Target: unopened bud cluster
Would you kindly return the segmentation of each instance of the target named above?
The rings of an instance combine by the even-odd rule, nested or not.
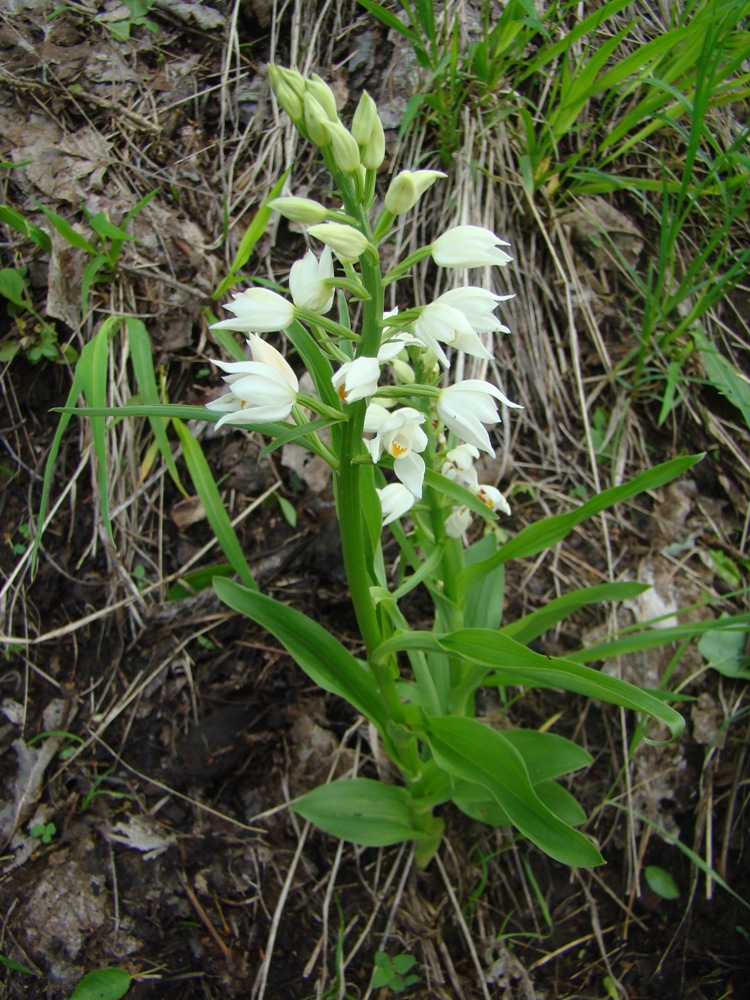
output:
[[[219,423],[246,426],[284,424],[291,421],[303,428],[311,407],[329,418],[344,421],[358,417],[362,431],[357,461],[380,465],[385,483],[378,490],[385,525],[405,515],[423,496],[427,468],[466,490],[490,511],[509,513],[505,499],[495,486],[480,483],[475,464],[481,453],[494,454],[488,429],[500,421],[500,407],[518,408],[490,381],[470,379],[440,387],[454,350],[491,362],[493,336],[510,332],[495,316],[496,307],[508,298],[474,285],[451,289],[424,305],[400,313],[382,311],[383,285],[400,279],[413,264],[428,257],[445,268],[503,267],[511,260],[504,248],[508,245],[487,229],[469,224],[451,228],[384,276],[380,273],[379,245],[386,240],[394,219],[414,209],[426,191],[446,175],[436,170],[399,171],[388,184],[380,212],[374,212],[376,175],[385,160],[385,135],[374,100],[364,92],[348,130],[340,120],[333,92],[320,77],[305,78],[295,70],[271,65],[269,73],[274,95],[303,136],[319,148],[343,203],[331,209],[309,198],[279,197],[269,204],[284,217],[306,226],[310,239],[324,245],[318,254],[310,250],[290,268],[288,297],[268,288],[254,287],[235,295],[226,308],[234,315],[214,326],[248,334],[252,360],[236,363],[218,363],[230,390],[208,406],[222,413]],[[298,323],[311,335],[331,373],[330,382],[338,408],[306,396],[301,407],[298,378],[283,355],[257,335],[287,330]],[[337,321],[330,317],[337,291],[363,303],[363,328],[351,329],[345,319],[352,310],[339,308]],[[457,505],[446,512],[445,532],[457,538],[468,529],[472,516],[468,505]]]

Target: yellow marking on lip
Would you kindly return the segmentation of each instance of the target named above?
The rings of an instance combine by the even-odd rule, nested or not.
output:
[[[396,441],[393,441],[389,448],[390,453],[394,458],[401,457],[406,454],[410,449]]]

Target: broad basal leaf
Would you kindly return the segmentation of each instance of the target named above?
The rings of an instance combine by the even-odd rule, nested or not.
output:
[[[339,780],[319,787],[304,796],[292,806],[292,810],[336,837],[362,846],[381,847],[412,840],[428,839],[434,833],[421,830],[417,827],[409,793],[405,788],[389,785],[365,778]]]

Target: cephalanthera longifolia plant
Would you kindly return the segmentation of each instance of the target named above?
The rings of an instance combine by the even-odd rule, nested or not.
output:
[[[375,181],[385,153],[384,131],[373,100],[364,93],[348,130],[340,121],[332,92],[320,78],[305,79],[294,70],[271,67],[274,94],[303,137],[317,147],[331,175],[340,204],[331,208],[305,198],[277,197],[269,207],[303,225],[323,252],[309,251],[290,268],[288,297],[264,287],[240,292],[226,308],[234,315],[215,326],[248,334],[252,360],[219,364],[229,391],[208,405],[220,424],[258,429],[278,446],[293,439],[325,459],[332,471],[345,568],[364,650],[357,658],[313,620],[248,586],[218,578],[214,584],[222,600],[272,632],[315,683],[347,700],[373,724],[403,784],[387,784],[366,778],[344,778],[307,793],[292,808],[328,832],[361,845],[379,846],[414,840],[418,859],[425,863],[439,846],[444,823],[435,810],[448,801],[482,822],[513,825],[551,856],[572,865],[596,865],[602,860],[594,843],[576,828],[586,818],[575,800],[555,779],[585,766],[591,757],[559,734],[495,727],[475,717],[475,695],[480,686],[533,685],[560,688],[623,705],[663,721],[674,735],[681,729],[681,716],[657,698],[585,665],[587,650],[569,659],[547,657],[528,649],[529,642],[575,609],[596,600],[622,598],[643,588],[633,583],[591,588],[577,592],[503,628],[504,565],[509,558],[533,554],[560,540],[576,524],[614,502],[671,479],[695,461],[688,457],[651,471],[633,483],[604,493],[572,514],[548,518],[501,546],[494,525],[497,512],[509,512],[506,500],[494,485],[480,483],[475,463],[481,452],[494,454],[488,429],[517,406],[493,383],[474,379],[445,384],[451,349],[491,361],[485,335],[508,331],[493,313],[504,297],[477,286],[454,288],[428,304],[398,312],[384,310],[384,290],[425,257],[445,268],[504,267],[509,261],[505,242],[484,228],[466,225],[451,229],[383,274],[379,252],[397,217],[413,210],[424,192],[444,176],[437,170],[402,171],[393,177],[380,204]],[[434,630],[414,631],[405,615],[401,600],[420,584],[434,603]],[[281,332],[311,377],[316,395],[303,394],[293,365],[260,335]],[[400,576],[392,585],[380,543],[384,529],[392,532],[401,549]],[[466,549],[462,539],[475,514],[486,520],[483,536]]]
[[[502,543],[494,522],[508,504],[494,485],[480,483],[475,461],[493,452],[489,429],[516,407],[494,383],[480,380],[446,381],[453,350],[489,360],[488,336],[506,330],[493,313],[504,297],[474,285],[450,290],[428,304],[393,313],[384,309],[384,290],[429,256],[441,268],[503,267],[510,259],[497,235],[475,225],[453,228],[383,273],[379,254],[396,218],[413,210],[426,190],[444,177],[438,170],[403,171],[394,175],[380,204],[375,184],[385,153],[383,129],[373,100],[364,93],[348,130],[340,121],[332,92],[320,78],[305,79],[294,70],[271,67],[271,82],[277,98],[305,139],[316,145],[333,179],[337,204],[330,208],[306,198],[277,197],[269,207],[304,225],[320,252],[310,250],[291,267],[288,296],[263,286],[236,293],[218,330],[246,332],[252,360],[218,361],[228,389],[206,408],[159,405],[152,391],[143,405],[106,411],[85,386],[99,384],[99,376],[80,376],[94,422],[106,414],[140,413],[156,421],[162,450],[166,431],[159,417],[172,416],[191,476],[239,582],[217,575],[213,583],[219,598],[272,633],[316,684],[346,700],[371,723],[397,772],[392,783],[347,777],[308,792],[292,808],[335,836],[369,847],[414,841],[418,861],[425,864],[440,845],[444,822],[437,812],[447,802],[486,824],[512,825],[552,857],[577,867],[601,864],[600,851],[578,828],[586,817],[576,801],[555,779],[587,766],[590,754],[556,733],[515,729],[476,718],[475,697],[480,687],[550,687],[620,705],[665,724],[673,737],[682,730],[682,718],[659,697],[591,668],[590,662],[694,634],[698,625],[651,632],[640,629],[560,659],[534,652],[528,644],[585,604],[630,598],[646,589],[641,583],[614,583],[577,590],[512,623],[501,623],[507,560],[535,555],[563,539],[575,526],[620,501],[666,484],[698,460],[684,456],[646,472],[631,482],[605,491],[569,513],[549,517]],[[357,657],[314,620],[259,591],[223,509],[200,447],[178,416],[189,416],[259,432],[269,439],[266,453],[292,440],[324,459],[331,469],[348,585],[362,639]],[[407,620],[403,598],[420,586],[434,603],[433,629],[416,631]],[[381,539],[388,530],[400,546],[399,576],[395,583],[385,565]],[[95,337],[86,365],[104,373],[106,334]],[[466,548],[463,537],[475,515],[485,519],[481,537]],[[301,367],[308,371],[315,393],[300,391]],[[282,352],[262,337],[270,333],[283,335]]]

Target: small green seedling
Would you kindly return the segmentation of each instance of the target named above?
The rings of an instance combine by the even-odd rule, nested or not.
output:
[[[645,868],[644,875],[649,888],[660,897],[667,900],[679,899],[680,891],[672,875],[661,867],[652,865]]]
[[[31,836],[39,838],[45,845],[51,843],[57,832],[56,825],[52,822],[47,823],[42,823],[31,826],[30,831]]]
[[[387,987],[397,994],[401,993],[410,986],[418,982],[420,978],[416,975],[406,975],[416,962],[414,956],[403,954],[397,955],[392,959],[386,953],[378,951],[374,956],[375,966],[371,983],[372,989],[377,989]]]
[[[116,967],[96,970],[85,975],[68,1000],[120,1000],[128,991],[132,982],[132,978],[126,970]]]

